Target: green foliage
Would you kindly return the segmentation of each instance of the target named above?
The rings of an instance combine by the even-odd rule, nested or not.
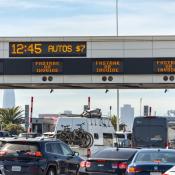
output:
[[[10,133],[14,135],[18,135],[20,133],[25,131],[25,130],[21,125],[9,123],[10,124],[5,125],[5,127],[3,128],[5,131],[9,131]]]
[[[21,107],[17,106],[18,107],[9,108],[5,109],[1,108],[0,111],[0,120],[1,124],[5,125],[12,124],[21,124],[23,120],[23,109],[22,111]]]
[[[111,122],[115,130],[116,130],[117,126],[116,125],[118,117],[117,118],[114,114],[111,118]]]

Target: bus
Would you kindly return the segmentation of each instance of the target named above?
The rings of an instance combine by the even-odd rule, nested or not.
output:
[[[165,117],[150,116],[146,117],[136,117],[134,120],[132,132],[132,147],[138,148],[147,147],[167,148],[175,148],[175,118],[173,117]]]

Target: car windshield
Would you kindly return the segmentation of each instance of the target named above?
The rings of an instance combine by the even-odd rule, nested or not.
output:
[[[21,142],[19,143],[6,143],[1,149],[1,151],[26,151],[35,152],[39,150],[39,148],[37,144],[35,143],[25,142]]]
[[[93,155],[94,158],[105,158],[120,159],[127,160],[131,158],[136,152],[135,150],[130,150],[118,149],[120,150],[114,149],[110,149],[112,150],[103,150],[98,152]]]
[[[134,161],[135,162],[156,162],[171,163],[175,163],[175,152],[163,152],[159,151],[155,152],[149,151],[151,152],[142,152],[138,153]]]

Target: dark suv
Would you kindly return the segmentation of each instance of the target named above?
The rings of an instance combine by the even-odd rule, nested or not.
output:
[[[60,174],[71,175],[76,175],[78,172],[79,164],[82,159],[74,152],[63,142],[59,140],[53,139],[8,139],[5,144],[0,151],[0,175],[37,175],[56,175]]]

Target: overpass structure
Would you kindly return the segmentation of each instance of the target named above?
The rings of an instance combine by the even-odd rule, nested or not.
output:
[[[118,36],[120,37],[106,36],[102,37],[98,36],[99,37],[0,37],[0,88],[37,88],[39,89],[50,88],[115,88],[175,88],[175,36]]]

